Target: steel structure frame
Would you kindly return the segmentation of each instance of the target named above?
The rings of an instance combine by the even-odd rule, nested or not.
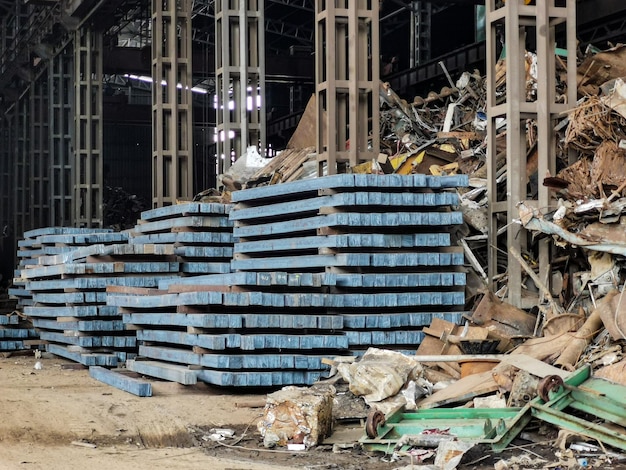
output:
[[[152,194],[152,205],[154,208],[175,204],[178,199],[190,199],[193,195],[193,165],[192,78],[192,1],[172,1],[152,0],[152,130],[153,138],[152,169],[153,173]]]
[[[518,218],[517,204],[522,201],[544,210],[551,205],[549,190],[540,183],[537,200],[528,201],[527,184],[527,153],[526,126],[535,121],[537,129],[538,175],[540,180],[549,172],[554,175],[556,164],[554,125],[559,114],[566,111],[576,102],[576,60],[567,60],[567,103],[558,103],[556,93],[555,62],[555,30],[557,25],[564,25],[566,32],[566,47],[570,54],[575,54],[576,48],[575,24],[576,14],[576,0],[546,0],[533,5],[525,5],[523,0],[509,0],[502,6],[496,6],[496,0],[487,0],[487,113],[488,119],[487,138],[489,143],[487,155],[489,207],[490,222],[489,231],[489,280],[493,287],[498,276],[504,274],[498,264],[498,241],[500,235],[506,233],[508,288],[508,302],[518,307],[536,306],[537,298],[523,296],[521,264],[511,252],[522,253],[527,245],[528,233],[513,221]],[[506,191],[502,199],[498,194],[496,176],[496,119],[505,118],[507,124],[506,145]],[[534,32],[537,48],[537,100],[526,101],[525,45],[526,35]],[[506,49],[506,68],[507,78],[505,103],[496,103],[495,73],[498,32],[503,27]],[[549,243],[546,239],[540,245],[538,256],[540,278],[549,285],[550,262]]]
[[[266,130],[264,124],[266,119],[265,92],[264,17],[264,0],[215,0],[215,18],[216,38],[220,39],[216,45],[217,135],[217,175],[222,174],[231,166],[232,162],[246,151],[248,146],[255,146],[262,156],[266,151]]]
[[[74,163],[72,167],[73,197],[72,201],[73,223],[74,227],[101,227],[103,223],[103,164],[102,160],[103,134],[102,117],[103,33],[90,27],[83,27],[76,31],[74,38],[74,81],[75,85],[74,106]]]
[[[73,51],[71,46],[67,46],[52,58],[48,66],[49,120],[50,194],[50,219],[52,224],[62,226],[69,226],[73,223],[72,210],[72,146],[74,130],[73,123],[73,98],[74,94],[73,77]]]
[[[380,146],[379,125],[379,49],[379,2],[375,0],[317,0],[316,5],[316,82],[318,175],[341,173],[343,163],[352,166],[377,158]]]

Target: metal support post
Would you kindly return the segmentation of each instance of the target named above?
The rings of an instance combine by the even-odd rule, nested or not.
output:
[[[193,195],[193,151],[192,78],[192,28],[191,19],[192,1],[172,1],[152,0],[152,117],[153,149],[152,169],[153,175],[152,204],[154,208],[175,204],[178,199],[191,199]]]
[[[354,166],[377,157],[380,145],[379,124],[379,91],[380,87],[379,70],[379,2],[364,0],[338,0],[330,3],[318,0],[316,4],[316,85],[318,175],[345,172],[345,165]]]
[[[31,198],[30,205],[31,227],[42,227],[51,225],[50,212],[49,185],[49,169],[50,165],[49,156],[48,82],[47,69],[30,85],[30,153],[31,159],[30,170]]]
[[[52,58],[49,65],[48,105],[49,119],[49,150],[50,166],[49,170],[50,224],[57,226],[72,226],[72,156],[73,114],[72,105],[74,93],[73,80],[73,57],[71,47],[69,46]]]
[[[73,225],[79,227],[101,227],[103,223],[103,205],[102,118],[102,61],[103,33],[88,27],[76,31],[74,39],[74,60],[75,104],[74,113],[75,123],[73,181]]]
[[[23,93],[19,98],[15,105],[17,112],[14,121],[16,128],[14,144],[14,150],[16,154],[14,162],[15,164],[13,173],[15,181],[14,222],[13,226],[16,234],[20,236],[26,231],[33,228],[30,224],[30,185],[29,181],[30,171],[30,142],[29,133],[30,129],[29,118],[29,98],[27,93]]]
[[[576,99],[575,50],[575,0],[548,0],[527,6],[523,0],[510,1],[496,7],[496,0],[487,0],[487,55],[488,87],[487,92],[488,140],[489,144],[487,157],[490,222],[489,233],[489,278],[493,288],[496,280],[507,272],[508,302],[521,308],[536,305],[537,297],[523,295],[522,270],[519,262],[506,247],[523,252],[528,244],[528,234],[514,221],[518,217],[517,204],[523,201],[545,210],[551,206],[549,190],[540,183],[548,172],[554,174],[556,163],[556,147],[553,129],[558,115],[572,106]],[[567,62],[568,103],[556,102],[555,53],[555,27],[563,24],[567,33],[566,48],[572,56]],[[529,202],[528,187],[527,156],[532,152],[527,143],[526,130],[531,125],[537,126],[538,178],[538,198]],[[525,64],[526,58],[525,45],[527,36],[534,37],[537,47],[537,96],[534,100],[527,97]],[[498,174],[496,148],[497,127],[502,118],[506,123],[506,192],[498,191]],[[504,102],[497,102],[495,83],[498,43],[503,36],[506,55],[506,94]],[[549,246],[546,241],[539,249],[539,277],[549,285],[550,261]]]
[[[431,59],[432,20],[433,4],[429,1],[415,1],[412,3],[413,9],[411,13],[415,31],[413,48],[415,56],[415,62],[410,67],[417,66]]]
[[[221,174],[229,168],[234,160],[246,152],[248,146],[255,146],[262,156],[266,151],[266,133],[265,126],[266,116],[265,83],[264,26],[264,0],[216,0],[215,5],[216,50],[217,130],[217,173]]]

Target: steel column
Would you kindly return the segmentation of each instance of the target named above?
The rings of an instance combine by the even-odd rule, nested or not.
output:
[[[346,171],[345,165],[352,166],[377,158],[380,146],[379,125],[379,90],[380,86],[379,71],[379,2],[364,0],[339,0],[332,2],[316,0],[316,78],[318,174],[334,174]]]
[[[79,227],[101,227],[103,222],[102,209],[103,202],[102,121],[102,61],[103,39],[102,32],[89,28],[82,28],[75,33],[74,42],[74,61],[75,101],[74,116],[75,120],[73,180],[73,225]]]
[[[266,148],[266,134],[264,29],[264,0],[217,0],[215,4],[216,50],[217,132],[218,174],[224,173],[231,165],[234,160],[246,152],[248,146],[256,146],[260,154],[264,155]]]
[[[515,221],[518,217],[517,204],[522,200],[545,210],[551,206],[550,192],[540,182],[548,172],[554,174],[556,163],[556,147],[553,129],[558,115],[572,106],[576,99],[575,50],[575,0],[548,0],[527,6],[523,0],[508,1],[502,6],[496,7],[496,0],[487,0],[487,63],[488,87],[487,92],[488,138],[489,145],[487,157],[490,222],[489,233],[489,276],[491,284],[495,289],[495,280],[506,272],[502,264],[498,267],[498,251],[502,252],[501,259],[506,258],[506,267],[508,291],[508,302],[519,307],[528,307],[537,304],[537,297],[523,296],[522,269],[518,260],[509,252],[503,253],[503,247],[515,248],[520,254],[527,247],[528,235]],[[557,103],[555,71],[555,27],[563,23],[567,31],[567,49],[572,56],[568,63],[568,103]],[[539,190],[537,200],[529,201],[528,191],[527,156],[530,151],[527,144],[526,128],[533,123],[537,126],[537,138]],[[537,100],[527,102],[525,62],[525,43],[527,34],[533,34],[537,45]],[[497,189],[496,146],[496,121],[502,118],[506,119],[506,193],[499,197]],[[506,98],[504,103],[496,103],[495,68],[498,58],[496,54],[499,38],[498,34],[503,28],[506,51]],[[544,283],[549,284],[550,261],[549,246],[547,242],[539,246],[539,275]],[[499,234],[506,235],[506,244]]]
[[[16,113],[13,123],[15,127],[14,140],[13,144],[15,153],[14,168],[13,176],[15,181],[14,221],[13,225],[16,235],[22,236],[23,232],[31,229],[30,220],[30,185],[29,181],[30,169],[30,145],[29,132],[30,128],[29,119],[29,101],[28,93],[24,93],[19,98],[15,105]]]
[[[417,66],[431,59],[432,22],[433,4],[429,1],[413,1],[412,6],[411,17],[415,30],[413,49],[416,56],[414,61],[411,65],[411,67]]]
[[[67,47],[50,60],[48,77],[49,81],[48,89],[49,99],[49,140],[50,166],[49,170],[50,224],[57,226],[71,226],[73,221],[72,212],[72,155],[73,115],[72,105],[74,93],[73,80],[73,59],[71,47]]]
[[[49,154],[48,80],[47,69],[30,85],[30,150],[31,162],[30,167],[31,199],[30,203],[31,227],[41,227],[51,225],[50,212],[49,183],[49,171],[50,167]]]
[[[159,207],[175,204],[178,199],[190,199],[193,195],[193,160],[192,69],[192,26],[191,22],[192,0],[169,1],[161,0],[152,0],[152,107],[153,151],[152,168],[153,174],[152,207]]]

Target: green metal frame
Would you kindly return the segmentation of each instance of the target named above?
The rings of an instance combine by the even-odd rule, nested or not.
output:
[[[392,453],[399,440],[404,437],[419,436],[425,431],[434,429],[445,430],[449,435],[461,440],[490,444],[495,452],[501,452],[525,427],[533,417],[602,442],[622,450],[626,450],[626,434],[564,412],[565,408],[572,408],[594,416],[602,420],[626,427],[626,408],[623,401],[626,396],[626,387],[600,379],[591,378],[591,367],[586,366],[574,372],[556,389],[549,392],[549,401],[545,402],[539,395],[522,408],[480,409],[462,408],[432,409],[407,412],[400,410],[387,417],[385,424],[377,427],[377,438],[362,437],[359,442],[368,450]],[[408,446],[403,446],[401,450],[408,450]]]

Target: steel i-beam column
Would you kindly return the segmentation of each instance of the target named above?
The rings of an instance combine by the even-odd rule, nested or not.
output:
[[[264,32],[264,0],[215,0],[216,49],[217,133],[217,150],[218,174],[223,174],[231,165],[234,160],[246,152],[248,146],[256,146],[260,154],[264,155],[266,148],[266,133]]]
[[[16,154],[14,172],[15,183],[14,224],[15,233],[20,236],[26,231],[33,228],[30,224],[30,184],[29,180],[30,172],[30,141],[29,134],[30,128],[29,115],[30,105],[28,93],[24,93],[19,98],[15,105],[17,112],[14,122],[16,128],[14,146]]]
[[[152,207],[159,207],[175,204],[177,199],[190,199],[193,195],[193,160],[192,69],[192,27],[191,20],[192,2],[188,0],[152,0],[152,102],[153,152],[153,190]]]
[[[79,227],[101,227],[103,223],[103,173],[102,150],[103,141],[102,118],[102,60],[103,38],[102,32],[87,27],[77,30],[74,39],[74,61],[75,101],[74,116],[75,120],[73,182],[74,197],[72,201],[73,207],[73,225]]]
[[[379,2],[374,0],[316,0],[316,85],[318,174],[334,174],[346,171],[345,165],[352,166],[377,158],[380,146],[379,123]]]
[[[522,201],[546,211],[551,205],[549,190],[540,183],[548,171],[554,175],[556,163],[556,146],[553,128],[558,116],[574,104],[576,99],[576,81],[575,0],[546,0],[533,5],[526,5],[524,0],[510,0],[496,7],[496,0],[487,0],[487,79],[488,151],[487,158],[490,223],[489,230],[489,277],[493,288],[497,278],[504,274],[503,263],[498,264],[498,250],[502,261],[506,257],[506,267],[509,303],[519,307],[535,306],[538,298],[522,296],[522,269],[518,260],[511,253],[511,248],[521,253],[527,246],[528,235],[515,221],[519,216],[516,204]],[[557,103],[555,69],[555,29],[560,24],[566,31],[566,48],[571,56],[567,62],[568,103]],[[538,176],[538,200],[529,201],[527,159],[531,149],[527,146],[526,128],[534,122],[537,128]],[[527,35],[534,35],[537,46],[537,98],[533,100],[527,99],[525,63],[525,44]],[[506,120],[506,193],[498,195],[496,146],[497,122],[502,118]],[[504,37],[506,52],[506,97],[503,103],[496,103],[495,70],[500,37]],[[547,240],[539,248],[539,277],[549,285],[550,262],[549,246]],[[506,235],[506,244],[499,236]]]
[[[415,29],[413,49],[416,56],[414,62],[410,65],[413,67],[430,60],[432,31],[432,12],[433,6],[430,1],[413,1],[412,4],[413,9],[411,13],[412,19]]]
[[[73,114],[72,103],[74,94],[73,79],[73,55],[69,46],[50,60],[48,79],[49,106],[48,106],[50,166],[49,170],[50,224],[56,226],[71,226],[73,221],[72,212],[72,156]]]
[[[49,183],[49,151],[48,86],[47,69],[30,85],[30,151],[31,157],[30,172],[31,194],[30,211],[32,227],[42,227],[51,225],[50,212]]]

